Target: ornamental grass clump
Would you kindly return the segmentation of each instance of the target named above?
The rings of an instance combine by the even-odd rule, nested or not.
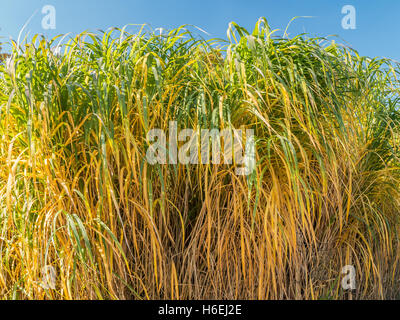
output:
[[[198,39],[185,26],[165,33],[141,30],[130,34],[125,27],[97,34],[85,32],[64,43],[60,37],[50,40],[37,36],[23,44],[13,43],[13,53],[0,66],[0,297],[6,299],[345,299],[399,298],[399,182],[399,65],[387,59],[361,57],[355,51],[323,38],[293,37],[276,37],[264,19],[259,19],[252,33],[232,22],[228,31],[228,41]],[[145,155],[151,143],[147,136],[150,129],[158,128],[167,132],[171,121],[176,121],[179,129],[243,128],[255,130],[256,165],[249,176],[237,176],[235,164],[149,164]],[[356,289],[350,293],[342,289],[342,268],[351,264],[356,270]]]

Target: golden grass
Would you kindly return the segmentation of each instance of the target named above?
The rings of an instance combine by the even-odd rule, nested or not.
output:
[[[83,32],[61,47],[66,51],[57,56],[52,49],[60,39],[47,40],[36,37],[23,47],[15,43],[11,61],[0,66],[0,294],[3,299],[345,299],[350,296],[341,289],[341,268],[353,264],[357,271],[357,288],[351,298],[399,298],[399,157],[398,66],[386,59],[367,59],[333,42],[301,36],[290,39],[275,38],[264,19],[260,19],[252,34],[232,22],[228,31],[230,42],[197,40],[184,26],[163,35],[142,31],[130,35],[124,28],[97,35]],[[181,128],[250,128],[256,130],[257,170],[248,177],[236,176],[234,165],[149,165],[145,157],[148,144],[146,134],[150,128],[166,129],[174,119]],[[42,287],[45,266],[56,268],[55,289]]]

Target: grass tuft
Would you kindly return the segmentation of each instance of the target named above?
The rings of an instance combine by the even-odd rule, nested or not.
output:
[[[0,68],[0,298],[9,299],[348,299],[350,295],[341,289],[342,267],[353,264],[357,272],[357,289],[350,296],[359,299],[399,298],[399,154],[399,65],[387,59],[361,57],[355,52],[332,41],[300,35],[293,38],[277,38],[262,17],[251,33],[232,22],[228,30],[228,42],[197,39],[185,26],[164,33],[141,30],[135,33],[120,28],[98,34],[82,33],[61,46],[59,37],[49,40],[37,36],[20,46],[14,42],[12,54]],[[235,165],[151,165],[146,162],[147,133],[152,127],[167,130],[170,121],[177,121],[179,128],[252,128],[256,136],[256,173],[248,178],[235,175]],[[49,265],[56,271],[55,287],[43,285]]]

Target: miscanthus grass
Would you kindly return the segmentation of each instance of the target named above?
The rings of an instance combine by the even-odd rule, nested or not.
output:
[[[0,297],[6,299],[300,299],[399,298],[399,181],[399,66],[390,60],[362,58],[355,51],[322,38],[294,37],[277,38],[264,19],[260,19],[251,33],[232,22],[228,31],[228,43],[221,40],[202,40],[183,27],[164,33],[141,30],[133,33],[118,29],[96,34],[84,33],[69,39],[60,37],[50,40],[36,36],[29,42],[13,43],[13,53],[0,67]],[[256,171],[248,177],[235,175],[235,165],[149,165],[146,159],[147,131],[153,128],[167,129],[170,121],[177,121],[179,128],[253,128],[256,136]],[[341,288],[342,267],[353,264],[356,271],[356,289],[350,294]]]

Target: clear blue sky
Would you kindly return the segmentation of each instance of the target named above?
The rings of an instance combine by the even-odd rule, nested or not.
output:
[[[147,22],[154,28],[171,28],[186,24],[192,24],[202,28],[208,32],[214,37],[226,37],[226,30],[229,22],[234,21],[251,30],[258,18],[263,16],[267,18],[272,28],[283,29],[294,16],[313,16],[313,18],[301,19],[294,22],[289,30],[292,35],[304,32],[320,36],[337,35],[346,43],[357,50],[363,55],[388,57],[400,61],[400,43],[398,34],[400,29],[400,0],[394,0],[269,0],[152,0],[148,1],[136,0],[0,0],[0,36],[17,38],[19,31],[31,15],[38,10],[28,27],[30,33],[42,33],[49,37],[70,32],[77,33],[87,30],[105,29],[116,26],[121,27],[130,23],[142,24]],[[342,28],[341,21],[343,17],[341,10],[344,5],[353,5],[356,9],[357,24],[355,30],[346,30]],[[41,23],[43,17],[41,10],[44,5],[53,5],[56,9],[56,30],[42,30]]]

